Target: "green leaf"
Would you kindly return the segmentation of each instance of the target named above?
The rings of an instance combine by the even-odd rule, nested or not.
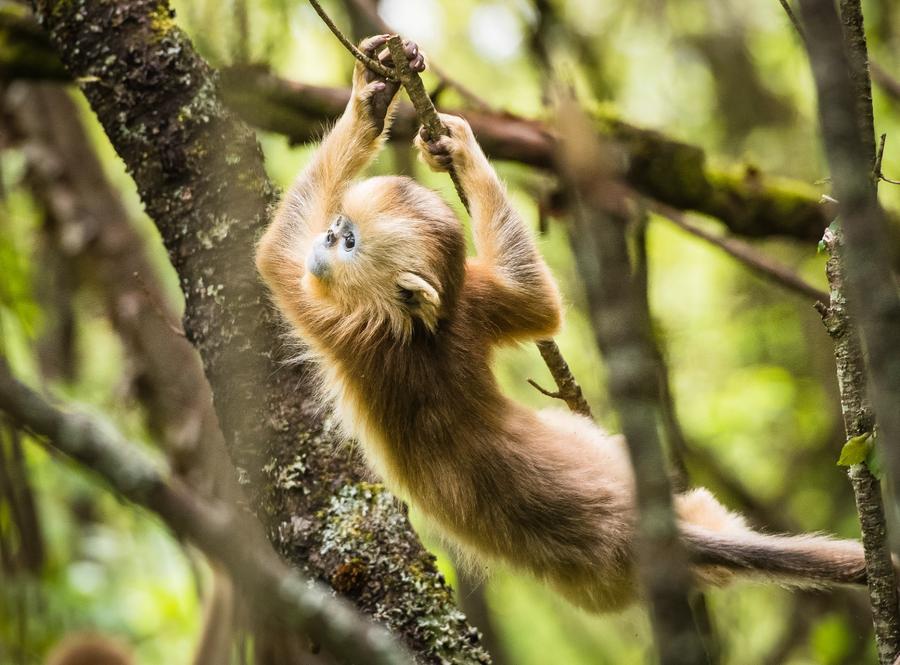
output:
[[[873,445],[865,461],[868,468],[872,475],[879,480],[883,480],[885,471],[883,460],[880,451],[880,447],[877,445]]]
[[[866,433],[855,437],[848,440],[842,448],[840,456],[837,462],[838,466],[849,466],[864,462],[873,448],[873,442],[871,433]]]

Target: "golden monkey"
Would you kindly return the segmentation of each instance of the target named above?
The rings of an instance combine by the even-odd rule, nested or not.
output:
[[[576,604],[595,612],[621,608],[637,599],[633,544],[636,520],[633,473],[622,437],[608,435],[586,418],[561,410],[530,411],[502,395],[491,371],[492,350],[500,344],[551,337],[561,324],[560,296],[527,228],[510,204],[504,188],[463,119],[443,115],[451,134],[432,143],[416,140],[424,160],[437,171],[453,165],[469,198],[477,256],[467,259],[461,223],[440,196],[404,177],[379,177],[357,182],[353,180],[377,152],[389,127],[396,86],[357,64],[349,105],[286,196],[257,248],[257,266],[277,305],[319,366],[325,393],[347,434],[358,439],[368,462],[390,488],[423,510],[460,549],[486,563],[503,562],[539,577]],[[801,584],[865,582],[862,546],[818,535],[772,536],[752,531],[740,516],[728,511],[702,488],[675,497],[679,523],[699,581],[721,585],[739,573]],[[365,52],[389,63],[382,35],[362,43]],[[414,44],[405,44],[412,69],[424,70],[424,61]]]

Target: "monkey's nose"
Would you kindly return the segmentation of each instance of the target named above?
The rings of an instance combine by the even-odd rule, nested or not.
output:
[[[318,279],[326,279],[330,271],[330,259],[328,247],[334,244],[334,239],[330,244],[328,240],[328,233],[333,235],[330,230],[314,242],[307,257],[306,266],[308,271]]]

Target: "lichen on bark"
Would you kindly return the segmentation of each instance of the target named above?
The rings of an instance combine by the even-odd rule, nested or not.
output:
[[[187,37],[178,29],[168,3],[158,0],[34,0],[34,9],[69,73],[77,81],[138,188],[143,204],[158,228],[185,295],[184,329],[201,354],[227,445],[252,504],[266,526],[271,541],[285,558],[322,580],[341,582],[360,607],[387,623],[424,662],[485,663],[490,661],[457,609],[430,556],[419,543],[398,503],[382,490],[360,485],[362,474],[350,455],[335,453],[335,436],[325,427],[302,366],[285,364],[280,353],[281,326],[268,306],[252,262],[253,246],[278,195],[265,173],[261,151],[254,134],[219,99],[217,74],[195,53]],[[337,551],[326,534],[353,533]]]

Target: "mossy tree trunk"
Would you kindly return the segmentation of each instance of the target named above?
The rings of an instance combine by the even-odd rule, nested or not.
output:
[[[33,0],[34,10],[70,73],[77,81],[135,182],[146,209],[158,228],[185,295],[184,331],[200,353],[211,386],[223,434],[253,506],[262,519],[273,543],[285,558],[331,585],[397,633],[424,662],[489,662],[474,633],[456,607],[430,556],[420,545],[399,503],[378,486],[366,484],[349,454],[336,451],[334,437],[324,425],[301,367],[285,365],[275,351],[283,338],[252,264],[253,244],[278,196],[264,171],[262,155],[254,133],[222,105],[217,93],[217,75],[194,51],[187,37],[176,27],[168,2],[156,0]]]

